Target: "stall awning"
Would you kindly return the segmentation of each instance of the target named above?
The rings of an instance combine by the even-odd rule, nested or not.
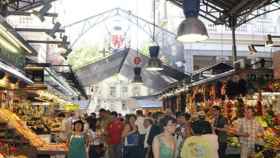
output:
[[[147,100],[137,100],[137,105],[141,107],[142,108],[161,108],[162,106],[162,102],[161,101]]]
[[[157,95],[154,95],[150,96],[146,96],[132,97],[131,100],[132,98],[135,102],[135,105],[141,108],[161,108],[162,106],[162,101],[158,100],[158,96]]]
[[[9,65],[4,63],[5,62],[0,61],[0,69],[2,69],[4,71],[13,75],[19,79],[24,81],[29,84],[32,84],[33,82],[33,81],[24,75],[21,71],[14,67],[10,66]]]

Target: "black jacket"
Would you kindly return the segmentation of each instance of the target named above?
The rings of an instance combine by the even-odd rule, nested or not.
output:
[[[162,128],[158,125],[156,124],[152,126],[147,140],[148,145],[152,145],[154,137],[161,133],[162,132]]]

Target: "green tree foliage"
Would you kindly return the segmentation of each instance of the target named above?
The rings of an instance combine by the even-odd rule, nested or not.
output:
[[[144,55],[149,57],[150,56],[149,53],[149,46],[152,44],[149,42],[145,42],[141,48],[139,50],[140,53]]]
[[[100,51],[97,46],[86,46],[88,47],[79,48],[71,53],[72,54],[69,54],[67,62],[74,67],[72,68],[74,69],[78,69],[87,65],[91,64],[108,56],[108,52],[105,53],[105,57],[103,51]]]

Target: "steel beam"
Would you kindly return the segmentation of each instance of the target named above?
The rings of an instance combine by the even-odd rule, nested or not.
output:
[[[27,40],[28,43],[39,43],[52,44],[63,44],[63,41],[51,41],[37,40]],[[67,44],[70,44],[68,41]]]
[[[1,12],[0,14],[4,13],[8,16],[12,15],[25,16],[30,16],[34,13],[30,12],[28,12],[16,11],[12,12],[14,11],[10,11],[6,12]],[[43,16],[48,17],[58,17],[58,14],[56,13],[47,13]]]
[[[21,32],[47,32],[52,31],[52,29],[48,29],[34,28],[15,28],[16,31]],[[60,29],[55,32],[59,32],[63,33],[66,31],[64,29]]]

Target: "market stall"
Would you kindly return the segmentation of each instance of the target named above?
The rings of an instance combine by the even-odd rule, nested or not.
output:
[[[209,72],[201,71],[193,78],[193,82],[188,84],[178,84],[172,87],[167,91],[162,94],[161,98],[165,106],[169,108],[170,106],[179,111],[179,110],[183,109],[181,105],[181,98],[187,98],[184,107],[187,107],[182,111],[187,111],[191,113],[195,113],[199,111],[204,111],[206,114],[210,122],[212,121],[211,107],[216,105],[222,108],[223,115],[229,120],[229,124],[228,133],[230,136],[228,140],[229,147],[228,150],[228,155],[240,153],[238,137],[236,137],[236,130],[235,121],[244,116],[244,108],[247,106],[253,106],[256,111],[256,118],[258,122],[265,130],[262,136],[263,144],[261,144],[262,148],[258,152],[258,156],[264,156],[265,152],[268,152],[276,154],[280,146],[278,138],[277,138],[280,133],[277,122],[277,117],[280,113],[280,106],[279,89],[280,91],[279,80],[273,79],[273,69],[270,67],[266,67],[266,61],[260,61],[264,63],[256,62],[245,67],[240,67],[226,71],[221,73],[213,74],[213,71]]]

